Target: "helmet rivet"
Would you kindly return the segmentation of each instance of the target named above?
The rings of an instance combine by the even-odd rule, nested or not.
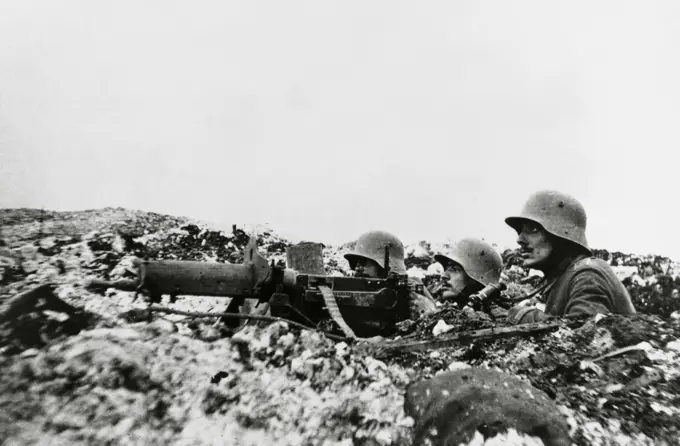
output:
[[[565,205],[564,201],[560,201],[558,204],[558,207],[563,208]]]

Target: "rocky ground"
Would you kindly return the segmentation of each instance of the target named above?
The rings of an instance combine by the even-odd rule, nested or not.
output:
[[[251,324],[234,334],[216,319],[146,312],[147,302],[131,293],[112,289],[97,295],[83,286],[92,278],[112,280],[129,277],[132,257],[240,263],[251,228],[233,227],[231,232],[215,231],[188,219],[116,208],[66,213],[0,209],[0,268],[2,272],[0,324],[0,436],[6,445],[42,444],[310,445],[385,445],[436,444],[443,431],[455,425],[459,432],[445,434],[464,444],[559,444],[566,434],[572,444],[677,444],[680,433],[680,332],[677,265],[665,258],[596,251],[616,268],[642,314],[632,317],[599,317],[530,336],[513,336],[484,341],[467,340],[423,351],[388,351],[371,344],[334,341],[317,332],[296,329],[283,321],[261,326]],[[432,340],[469,330],[505,327],[482,312],[444,305],[433,315],[400,324],[400,339]],[[422,242],[407,249],[409,274],[422,280],[436,293],[438,272],[432,254],[444,244]],[[518,266],[513,251],[504,252],[506,297],[518,297],[529,291],[540,277]],[[173,304],[165,296],[162,305],[184,311],[221,313],[229,302],[226,298],[180,296]],[[288,242],[266,228],[257,228],[259,250],[267,259],[283,265]],[[327,273],[344,276],[349,270],[342,254],[352,246],[348,244],[323,250]],[[428,411],[432,390],[439,395],[457,394],[456,406],[447,406],[448,419],[439,419]],[[32,306],[8,313],[12,298],[42,285]],[[519,424],[507,413],[520,407],[525,415]],[[468,382],[448,389],[440,381],[451,374],[453,382]]]

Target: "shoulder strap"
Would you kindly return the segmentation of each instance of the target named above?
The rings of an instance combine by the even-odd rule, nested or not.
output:
[[[591,257],[586,257],[576,260],[570,267],[574,269],[575,270],[579,270],[591,268],[595,268],[596,267],[595,260],[597,260],[597,258],[593,256],[589,256]]]

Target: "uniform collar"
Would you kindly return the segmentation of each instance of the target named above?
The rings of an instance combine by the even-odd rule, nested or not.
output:
[[[549,271],[545,272],[545,280],[551,280],[555,279],[559,277],[568,269],[578,261],[583,259],[589,257],[589,255],[580,253],[575,255],[570,256],[563,259],[553,268]]]

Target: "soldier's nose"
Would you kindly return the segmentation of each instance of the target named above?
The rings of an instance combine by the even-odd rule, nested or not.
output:
[[[526,246],[527,243],[523,232],[520,232],[518,235],[516,242],[521,246]]]

